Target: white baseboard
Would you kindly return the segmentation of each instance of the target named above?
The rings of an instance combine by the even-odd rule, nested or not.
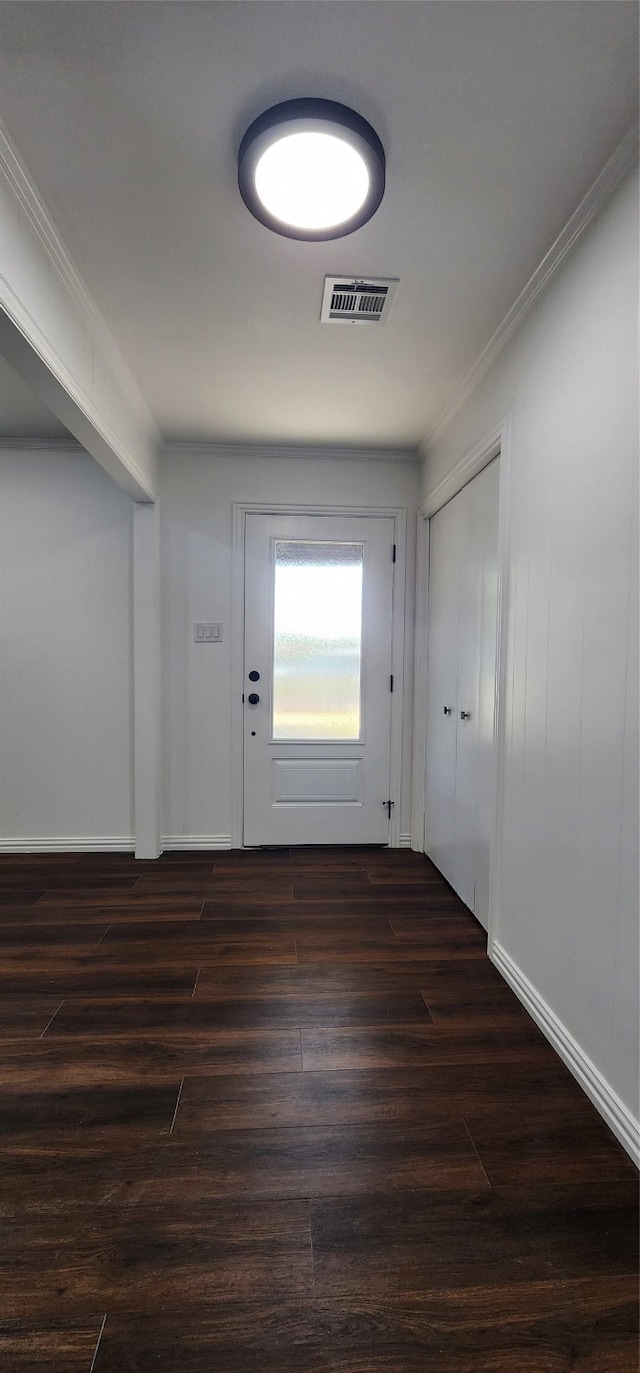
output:
[[[108,852],[130,852],[135,850],[135,840],[133,836],[106,836],[37,838],[32,837],[0,838],[0,853]],[[162,837],[162,851],[228,850],[232,847],[230,835],[166,835]],[[399,848],[411,848],[411,834],[401,834]]]
[[[0,852],[9,853],[99,852],[108,852],[133,851],[135,847],[134,837],[130,836],[98,836],[39,838],[30,837],[0,838]]]
[[[534,986],[498,943],[494,942],[489,952],[493,962],[590,1099],[637,1166],[640,1167],[640,1125],[567,1029],[536,990]]]
[[[227,850],[231,848],[231,837],[227,835],[186,835],[170,835],[162,837],[162,851],[199,850]]]

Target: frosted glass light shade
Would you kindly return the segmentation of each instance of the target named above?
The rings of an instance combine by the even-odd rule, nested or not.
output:
[[[320,240],[341,237],[364,225],[378,207],[384,194],[385,160],[383,147],[371,126],[353,111],[334,102],[310,99],[288,101],[265,112],[250,126],[241,143],[238,162],[238,179],[241,196],[256,219],[276,232],[293,238]]]
[[[271,144],[261,156],[255,171],[256,191],[266,210],[284,223],[296,228],[322,230],[343,224],[354,216],[364,203],[370,184],[369,172],[362,156],[351,144],[331,134],[309,131],[290,134]]]

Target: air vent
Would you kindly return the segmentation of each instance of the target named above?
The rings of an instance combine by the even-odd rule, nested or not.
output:
[[[394,295],[398,284],[398,279],[354,278],[345,277],[325,277],[324,288],[320,320],[326,323],[363,323],[380,324],[386,322]]]

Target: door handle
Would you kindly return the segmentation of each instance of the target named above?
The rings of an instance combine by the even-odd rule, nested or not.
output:
[[[252,705],[258,705],[260,698],[258,694],[253,692],[248,695],[248,703]]]
[[[467,712],[463,710],[460,713],[460,717],[463,721],[470,718],[470,712]]]
[[[444,715],[447,716],[452,714],[452,708],[450,707],[444,706]]]

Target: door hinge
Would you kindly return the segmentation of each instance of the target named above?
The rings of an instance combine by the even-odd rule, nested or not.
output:
[[[396,545],[395,542],[392,548],[392,561],[395,565],[396,559]]]
[[[390,676],[390,690],[393,694],[394,688],[394,677],[392,673]]]
[[[393,800],[389,800],[382,803],[388,809],[388,813],[389,821],[391,818],[391,811],[395,804]]]

